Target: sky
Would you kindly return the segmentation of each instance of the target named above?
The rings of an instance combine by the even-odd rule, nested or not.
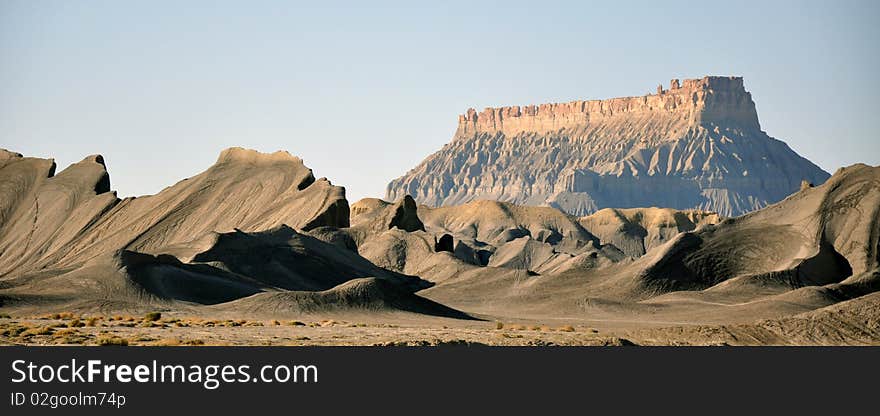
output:
[[[880,50],[880,1],[639,2],[471,1],[418,2],[168,1],[76,1],[4,0],[0,2],[0,146],[29,156],[55,158],[59,170],[92,154],[104,155],[114,188],[122,197],[151,194],[210,167],[224,147],[239,146],[268,152],[282,149],[300,157],[316,174],[346,188],[349,201],[384,196],[385,186],[450,141],[457,125],[457,115],[471,108],[643,95],[672,79],[720,75],[742,75],[756,103],[762,129],[829,172],[857,162],[880,165],[880,142],[876,123],[880,109]]]

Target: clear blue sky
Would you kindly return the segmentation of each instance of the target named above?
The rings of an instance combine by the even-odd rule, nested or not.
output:
[[[114,187],[123,196],[150,194],[209,167],[223,148],[240,145],[265,151],[284,149],[302,157],[316,173],[346,187],[351,202],[365,196],[383,196],[385,185],[450,140],[460,113],[469,108],[641,95],[672,78],[741,74],[754,97],[763,129],[828,171],[857,162],[880,165],[880,139],[878,135],[880,7],[876,1],[774,2],[619,2],[485,1],[416,3],[248,1],[5,1],[0,2],[0,146],[32,156],[56,158],[59,170],[93,152],[105,155]]]

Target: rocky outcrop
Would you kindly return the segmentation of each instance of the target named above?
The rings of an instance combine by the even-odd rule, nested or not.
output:
[[[757,285],[782,284],[793,287],[844,284],[834,290],[853,290],[853,286],[864,285],[866,279],[875,280],[869,284],[876,286],[876,272],[880,266],[880,167],[855,165],[838,170],[824,185],[804,189],[778,203],[756,212],[681,234],[637,261],[643,268],[636,276],[655,291],[687,290],[702,289],[724,282],[730,285]]]
[[[345,227],[349,226],[349,208],[342,187],[334,186],[324,178],[316,179],[300,159],[285,152],[266,154],[239,148],[222,151],[216,163],[204,172],[165,189],[156,195],[119,199],[110,189],[109,175],[101,155],[90,156],[55,175],[55,165],[52,160],[25,158],[9,152],[0,155],[0,276],[38,270],[76,267],[103,254],[124,250],[148,254],[158,254],[197,242],[206,235],[236,231],[259,232],[285,225],[298,230],[308,230],[324,226]]]
[[[549,205],[574,215],[586,215],[606,207],[622,208],[655,206],[713,211],[725,216],[739,215],[771,204],[798,190],[803,180],[820,185],[829,175],[779,141],[761,131],[754,103],[739,77],[705,77],[672,82],[669,89],[645,96],[514,107],[488,108],[480,112],[471,109],[459,117],[459,125],[453,140],[402,177],[394,180],[387,187],[387,200],[397,200],[407,193],[428,206],[457,205],[480,199],[490,199],[528,205]]]
[[[36,304],[52,308],[140,310],[195,304],[212,305],[269,292],[310,299],[321,296],[304,293],[328,293],[354,279],[366,279],[409,296],[429,283],[381,268],[358,254],[356,243],[349,232],[349,207],[343,189],[322,178],[317,179],[301,160],[285,152],[265,153],[233,147],[222,152],[214,165],[199,175],[183,180],[151,196],[120,199],[110,189],[109,176],[102,156],[90,156],[55,175],[55,162],[0,150],[0,307],[11,302],[23,307]],[[390,207],[385,231],[403,232],[396,228],[423,228],[411,198]]]
[[[40,269],[60,262],[62,258],[77,251],[84,245],[93,245],[96,235],[90,235],[86,230],[91,229],[116,208],[120,201],[113,192],[109,192],[109,177],[101,156],[89,156],[56,175],[54,160],[23,157],[19,156],[8,159],[0,168],[0,276],[22,269]],[[120,226],[120,231],[134,233]],[[118,246],[103,251],[122,248]]]
[[[419,215],[429,231],[438,235],[449,234],[458,239],[474,240],[484,244],[499,245],[527,235],[539,241],[555,244],[565,241],[577,241],[585,244],[599,241],[574,218],[558,210],[546,207],[532,207],[494,201],[475,201],[465,205],[436,208],[420,207]]]
[[[393,215],[389,223],[389,229],[396,227],[402,230],[410,232],[419,230],[424,231],[425,229],[424,225],[417,215],[417,204],[411,196],[407,195],[393,207]]]
[[[443,234],[435,243],[435,252],[443,252],[441,251],[450,252],[454,252],[454,239],[451,235],[447,234]]]
[[[365,198],[354,203],[351,208],[351,227],[348,231],[359,245],[370,237],[395,228],[407,232],[424,231],[425,227],[418,215],[418,207],[413,198],[407,195],[395,203],[389,202],[374,198]]]
[[[629,256],[634,258],[642,256],[651,249],[667,242],[680,233],[694,230],[700,226],[708,224],[716,224],[722,220],[716,213],[692,210],[678,211],[666,208],[643,208],[619,209],[605,208],[589,216],[580,218],[578,222],[600,239],[601,244],[612,244]]]

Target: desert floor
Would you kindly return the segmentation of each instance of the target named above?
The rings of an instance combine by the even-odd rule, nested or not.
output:
[[[440,346],[451,345],[474,346],[578,346],[677,345],[717,346],[732,345],[878,345],[876,334],[862,329],[875,327],[872,323],[838,320],[829,333],[825,319],[810,316],[802,319],[790,318],[783,325],[777,320],[764,320],[757,323],[715,325],[641,321],[637,319],[573,320],[556,319],[536,320],[501,320],[486,316],[473,320],[433,318],[404,313],[335,314],[332,318],[318,316],[303,316],[298,319],[238,319],[229,315],[219,315],[211,318],[190,316],[174,312],[153,316],[76,314],[67,312],[35,316],[16,316],[0,315],[0,345],[55,345],[206,346],[218,345],[267,346],[353,345],[358,346]],[[781,325],[789,330],[783,337],[773,331]],[[832,310],[827,312],[831,316],[844,316]]]

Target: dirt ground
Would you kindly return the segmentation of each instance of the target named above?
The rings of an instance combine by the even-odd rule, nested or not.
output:
[[[394,313],[337,315],[333,317],[305,316],[298,319],[237,319],[227,316],[211,318],[188,316],[178,313],[106,316],[93,314],[57,313],[38,316],[16,316],[0,315],[0,345],[46,345],[55,346],[78,345],[181,346],[321,346],[438,346],[451,345],[474,346],[573,346],[686,345],[709,346],[740,345],[877,345],[879,327],[875,321],[863,323],[855,319],[846,319],[846,309],[823,311],[824,316],[809,315],[784,321],[766,320],[751,324],[709,325],[672,325],[661,322],[599,321],[565,322],[561,320],[504,321],[491,319],[465,320],[442,318],[427,319],[418,315]],[[828,325],[827,318],[838,319],[833,325]],[[786,328],[788,333],[780,333],[777,328]],[[863,302],[873,308],[874,302]]]
[[[295,320],[252,320],[212,319],[164,316],[156,320],[146,317],[122,316],[79,316],[71,314],[55,314],[47,316],[0,319],[0,345],[117,345],[150,346],[253,345],[288,346],[329,345],[396,346],[478,345],[578,346],[631,345],[632,342],[615,334],[584,325],[568,325],[550,322],[509,323],[489,321],[465,321],[450,319],[437,319],[426,322],[414,322],[406,316],[387,316],[383,319],[360,320],[354,319],[324,319],[312,317]]]

